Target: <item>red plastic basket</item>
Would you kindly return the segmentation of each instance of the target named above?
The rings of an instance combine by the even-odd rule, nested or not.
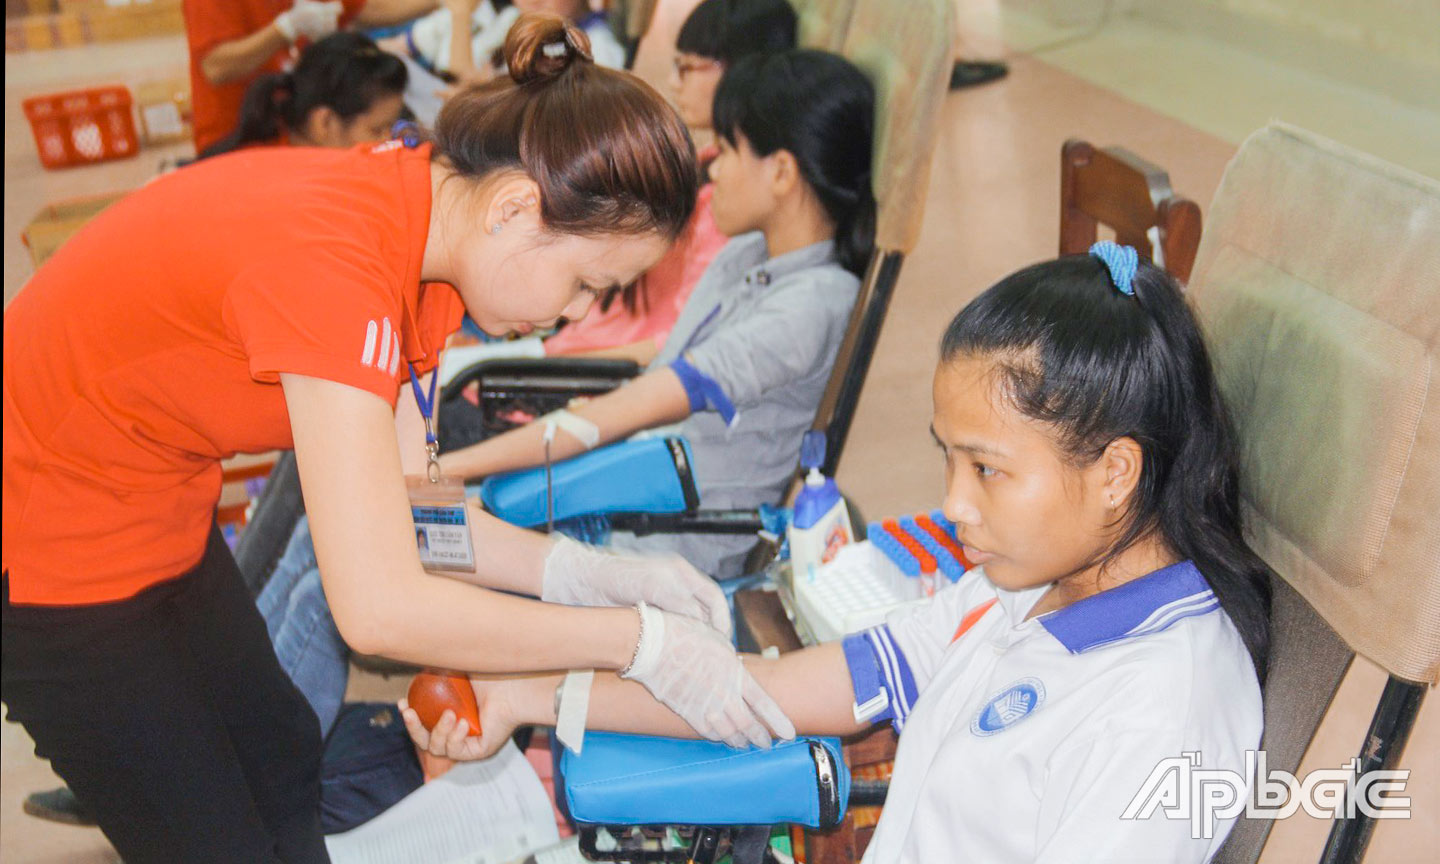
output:
[[[135,156],[140,148],[131,111],[132,96],[124,86],[110,86],[34,97],[24,101],[23,108],[30,123],[42,166],[55,169]]]

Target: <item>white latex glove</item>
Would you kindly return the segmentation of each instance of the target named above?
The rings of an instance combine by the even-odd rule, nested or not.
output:
[[[343,8],[340,0],[330,0],[330,2],[317,2],[317,0],[295,0],[292,7],[275,18],[273,23],[276,29],[292,44],[302,37],[316,41],[335,32],[338,27],[338,20]]]
[[[795,737],[795,727],[776,702],[765,692],[744,667],[730,642],[702,623],[687,616],[668,614],[642,603],[638,607],[642,620],[641,633],[634,661],[620,676],[633,679],[645,686],[654,697],[677,714],[704,738],[723,741],[733,747],[755,746],[768,749],[772,736],[787,739]]]
[[[573,606],[633,606],[641,602],[705,622],[728,638],[732,632],[732,622],[727,600],[718,585],[679,556],[648,557],[618,554],[584,544],[558,534],[556,541],[545,562],[541,600]]]

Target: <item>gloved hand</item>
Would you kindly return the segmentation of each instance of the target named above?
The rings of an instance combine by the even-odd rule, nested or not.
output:
[[[292,44],[302,37],[315,41],[331,34],[338,28],[338,20],[343,8],[340,0],[329,0],[329,2],[317,2],[317,0],[295,0],[292,7],[275,18],[273,23],[276,28]]]
[[[732,623],[728,603],[720,587],[679,556],[648,557],[618,554],[583,544],[558,534],[557,541],[545,560],[541,600],[573,606],[633,606],[641,602],[705,622],[728,638],[732,632]]]
[[[641,617],[641,630],[634,660],[620,675],[640,682],[654,697],[684,719],[699,735],[712,740],[721,740],[733,747],[755,746],[768,749],[773,737],[794,738],[796,729],[777,703],[764,691],[745,668],[729,642],[700,621],[681,615],[667,614],[642,602],[638,606]]]

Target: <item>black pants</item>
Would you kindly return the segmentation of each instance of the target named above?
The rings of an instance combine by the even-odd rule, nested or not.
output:
[[[203,560],[193,571],[122,602],[72,607],[11,606],[7,577],[4,583],[0,680],[9,721],[21,723],[35,741],[37,755],[45,759],[95,814],[103,832],[126,862],[328,862],[319,821],[320,734],[317,717],[278,664],[262,620],[218,531],[213,530]]]

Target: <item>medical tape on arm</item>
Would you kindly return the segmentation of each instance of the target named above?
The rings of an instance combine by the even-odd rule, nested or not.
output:
[[[556,720],[556,735],[560,743],[578,755],[582,750],[592,683],[594,676],[593,670],[573,670],[568,672],[557,691]]]
[[[596,424],[567,410],[562,408],[545,415],[541,419],[546,425],[546,440],[553,440],[553,429],[557,428],[565,431],[580,442],[587,451],[593,449],[600,441],[600,432]]]

